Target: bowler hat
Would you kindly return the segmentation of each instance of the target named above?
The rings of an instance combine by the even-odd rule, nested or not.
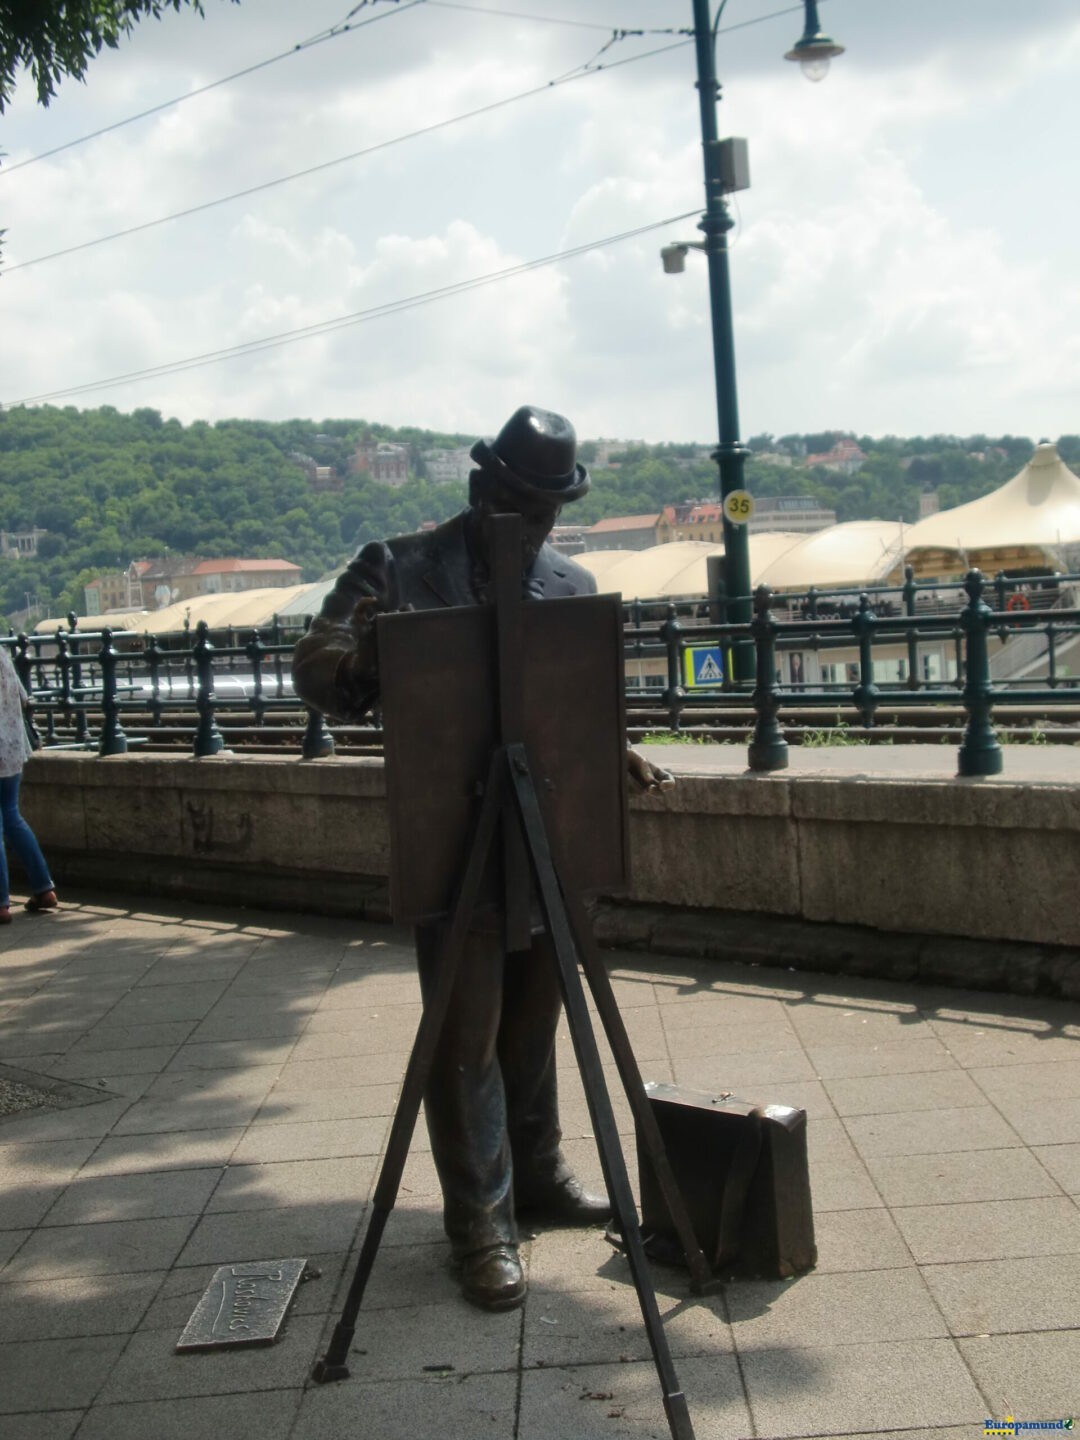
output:
[[[470,453],[484,471],[496,478],[511,490],[528,498],[548,500],[558,506],[577,499],[589,489],[590,481],[587,469],[576,461],[576,433],[570,421],[559,414],[530,406],[522,406],[510,417],[493,441],[477,440]]]

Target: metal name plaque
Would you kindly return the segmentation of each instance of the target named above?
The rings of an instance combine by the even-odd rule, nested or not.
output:
[[[306,1258],[252,1262],[218,1267],[175,1346],[177,1352],[199,1351],[234,1346],[268,1345],[275,1342],[306,1267]]]

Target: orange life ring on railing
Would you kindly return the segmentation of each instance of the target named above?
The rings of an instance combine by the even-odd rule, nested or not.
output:
[[[1026,596],[1019,592],[1014,592],[1009,598],[1006,604],[1006,611],[1030,610],[1030,603]]]

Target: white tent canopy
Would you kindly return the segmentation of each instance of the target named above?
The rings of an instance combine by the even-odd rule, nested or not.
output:
[[[777,591],[802,591],[814,586],[818,588],[847,588],[882,583],[897,566],[906,533],[897,521],[854,521],[837,525],[803,536],[764,570],[758,581]]]
[[[708,595],[707,561],[710,555],[724,555],[723,545],[701,541],[676,541],[637,551],[604,550],[585,553],[572,557],[594,575],[601,592],[620,592],[625,600],[667,597],[704,597]],[[802,536],[785,532],[763,532],[749,536],[750,563],[752,583],[758,584],[763,571],[780,555],[798,543]]]
[[[1030,461],[1016,476],[994,492],[969,503],[930,516],[907,529],[906,552],[914,559],[914,551],[949,551],[970,557],[972,564],[979,563],[973,552],[984,550],[1003,552],[1029,547],[1052,552],[1063,546],[1080,542],[1080,479],[1060,460],[1055,444],[1039,443]]]

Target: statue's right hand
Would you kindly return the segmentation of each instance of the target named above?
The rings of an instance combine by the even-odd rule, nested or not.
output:
[[[351,624],[358,635],[373,626],[379,609],[378,600],[372,596],[365,596],[355,603],[351,617]]]

